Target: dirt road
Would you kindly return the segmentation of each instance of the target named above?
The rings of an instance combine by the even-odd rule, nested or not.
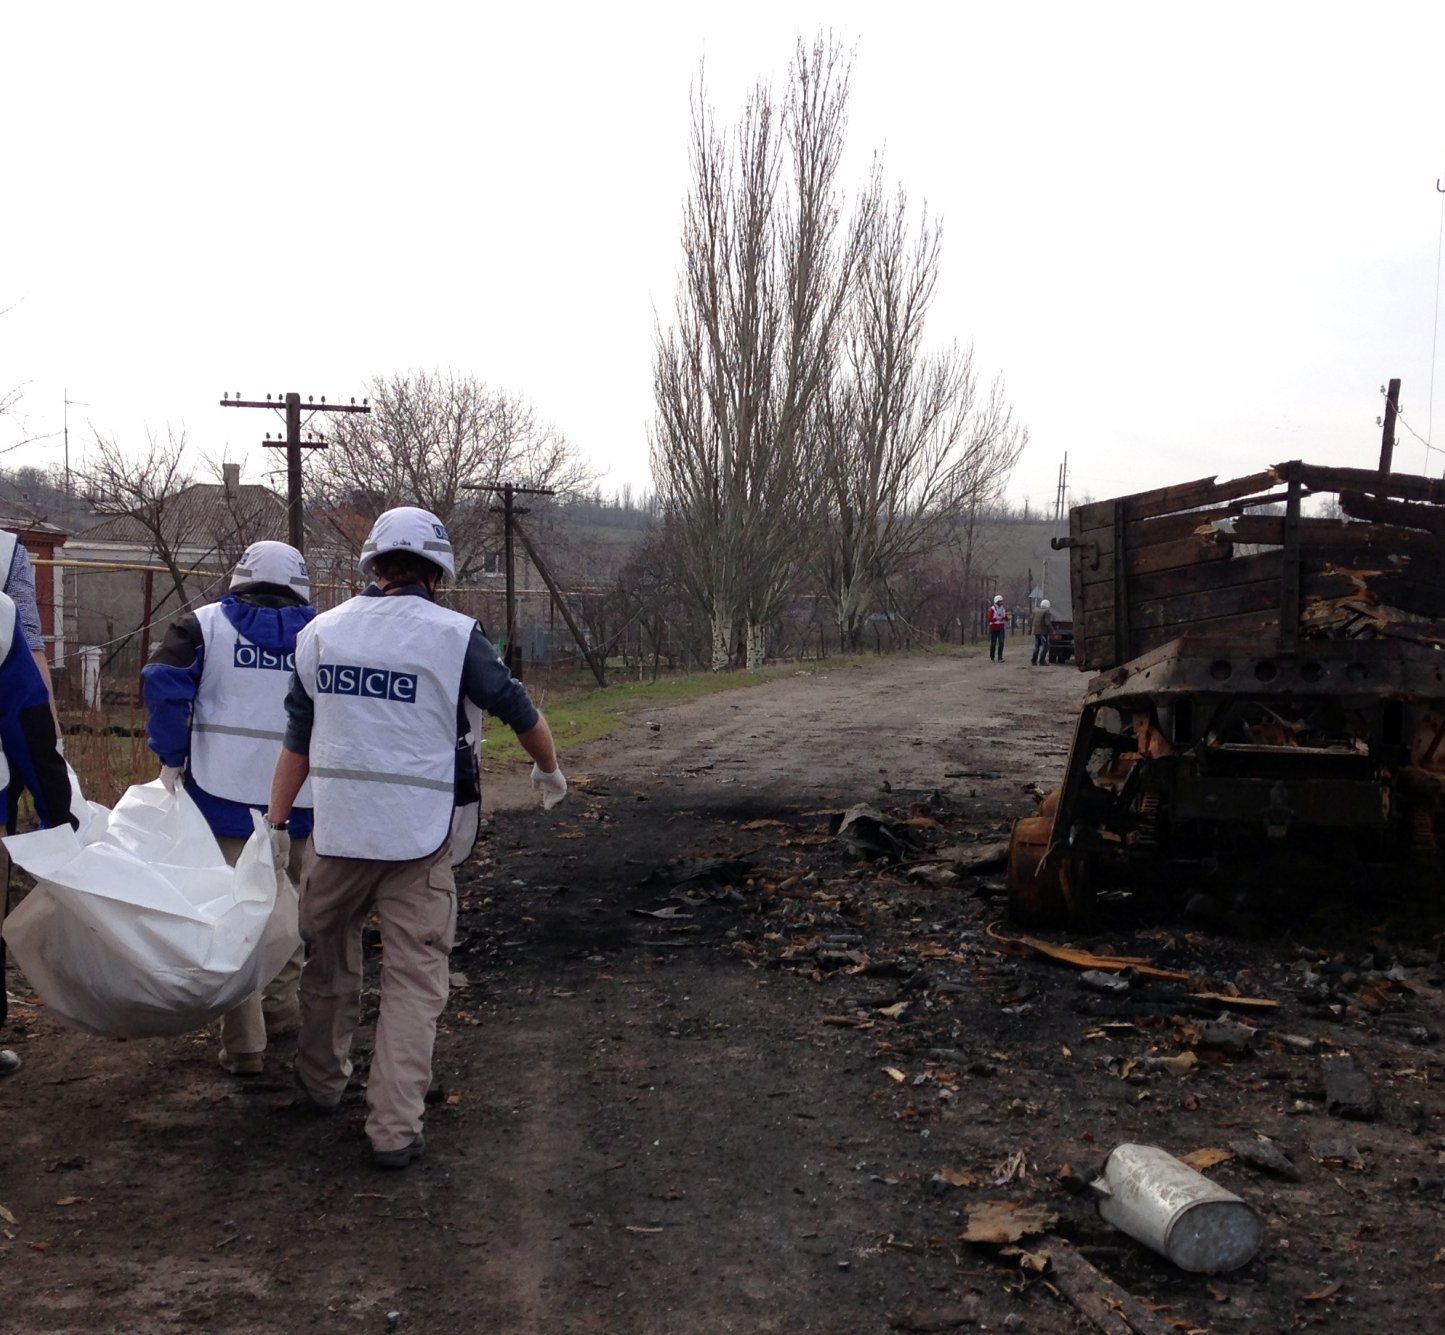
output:
[[[997,876],[912,875],[832,836],[830,812],[867,801],[898,822],[909,864],[928,864],[929,848],[992,841],[1058,777],[1082,678],[1067,668],[1030,669],[1018,646],[1003,665],[945,655],[814,672],[638,717],[613,740],[567,758],[575,793],[552,815],[506,806],[526,792],[517,776],[494,779],[490,836],[465,871],[453,994],[439,1039],[426,1159],[403,1174],[380,1175],[366,1158],[359,1090],[336,1118],[311,1120],[293,1105],[283,1045],[261,1077],[241,1082],[216,1067],[213,1037],[111,1045],[60,1031],[12,969],[12,1035],[26,1068],[0,1085],[0,1220],[0,1314],[14,1331],[823,1332],[974,1329],[1062,1332],[1098,1329],[1018,1258],[959,1240],[969,1212],[990,1198],[1042,1204],[1059,1217],[1028,1249],[1066,1238],[1153,1311],[1159,1330],[1291,1330],[1314,1323],[1352,1331],[1433,1329],[1440,1254],[1440,983],[1432,941],[1371,917],[1336,929],[1326,916],[1288,941],[1242,942],[1167,926],[1121,929],[1081,944],[1133,953],[1281,1004],[1247,1057],[1201,1046],[1185,990],[1139,988],[1122,1000],[1081,988],[1076,970],[1008,953],[986,930],[1001,914]],[[1259,1261],[1217,1280],[1182,1274],[1113,1230],[1055,1180],[1063,1163],[1091,1170],[1118,1141],[1223,1148],[1259,1131],[1292,1153],[1300,1181],[1274,1182],[1229,1159],[1211,1174],[1262,1209],[1269,1234]],[[1379,1096],[1381,1116],[1358,1124],[1332,1117],[1319,1084],[1320,1053],[1350,1051]],[[1193,1063],[1149,1064],[1188,1051]]]

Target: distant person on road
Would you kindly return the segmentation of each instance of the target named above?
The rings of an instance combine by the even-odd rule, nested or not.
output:
[[[308,952],[300,987],[301,1021],[295,1077],[304,1099],[321,1111],[338,1107],[352,1071],[350,1048],[360,1014],[362,926],[372,911],[379,917],[383,956],[380,1004],[366,1094],[366,1131],[377,1168],[404,1169],[424,1152],[422,1122],[439,1016],[447,1000],[457,910],[451,848],[460,738],[467,731],[466,706],[484,709],[512,728],[534,763],[531,778],[548,810],[568,792],[548,725],[473,618],[435,603],[439,583],[456,572],[447,529],[433,513],[410,506],[383,512],[362,548],[359,571],[372,582],[361,594],[319,616],[300,634],[287,702],[287,734],[275,771],[268,815],[276,857],[284,857],[293,801],[309,775],[315,802],[314,852],[302,876],[299,927]]]
[[[1033,614],[1032,623],[1032,631],[1034,638],[1034,646],[1031,665],[1046,665],[1048,661],[1050,637],[1053,623],[1053,615],[1049,599],[1041,599]]]
[[[60,731],[49,664],[45,649],[36,591],[34,570],[28,552],[15,533],[0,528],[0,570],[3,574],[3,591],[14,603],[25,641],[34,658],[45,687],[57,733]]]
[[[987,611],[987,627],[989,634],[989,654],[991,661],[1002,661],[1008,622],[1008,615],[1002,595],[996,593]]]
[[[0,591],[0,808],[6,835],[14,831],[21,789],[30,791],[41,826],[48,827],[70,820],[70,781],[58,747],[47,689],[19,627],[18,607],[9,596]],[[9,873],[8,856],[0,845],[0,928],[7,908]],[[20,1069],[21,1059],[12,1051],[0,1048],[0,1078]],[[5,947],[0,936],[0,1026],[5,1022],[7,1003],[4,981]]]
[[[234,866],[253,831],[252,810],[265,811],[285,726],[285,702],[299,633],[315,616],[304,557],[296,548],[277,540],[251,543],[233,570],[228,593],[173,622],[142,674],[142,690],[148,713],[147,743],[163,764],[159,780],[174,794],[180,780],[205,817],[228,864]],[[268,1038],[295,1031],[299,1022],[298,985],[302,956],[300,949],[275,980],[222,1017],[219,1063],[237,1077],[261,1074]],[[311,827],[310,792],[305,793],[292,821],[292,857],[285,870],[296,881]]]

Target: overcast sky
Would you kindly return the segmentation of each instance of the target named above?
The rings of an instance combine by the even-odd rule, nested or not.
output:
[[[97,431],[143,447],[147,432],[184,428],[198,451],[241,459],[252,477],[276,461],[258,446],[270,416],[219,409],[220,392],[359,395],[369,376],[422,367],[454,368],[525,395],[614,487],[647,487],[654,317],[669,317],[678,266],[690,92],[701,63],[719,119],[731,122],[757,78],[782,83],[795,40],[829,26],[855,49],[848,177],[861,183],[872,156],[945,222],[944,265],[931,336],[971,345],[987,377],[999,371],[1032,438],[1010,491],[1049,506],[1065,451],[1075,500],[1295,458],[1371,467],[1379,452],[1380,384],[1401,375],[1406,424],[1424,438],[1445,418],[1445,374],[1430,400],[1445,162],[1445,4],[793,3],[502,6],[447,4],[76,4],[60,1],[1,10],[0,390],[23,386],[19,421],[0,424],[0,446],[22,429],[52,438],[0,457],[0,464],[59,462],[63,395],[69,392],[72,462]],[[1402,427],[1396,467],[1440,474],[1445,463]]]

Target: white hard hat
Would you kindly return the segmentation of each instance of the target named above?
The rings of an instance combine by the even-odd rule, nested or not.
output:
[[[280,541],[264,540],[253,543],[247,548],[234,568],[230,583],[230,589],[258,583],[276,585],[290,589],[306,601],[310,599],[309,575],[304,557],[295,547]]]
[[[436,564],[449,577],[456,576],[452,547],[445,527],[436,515],[418,507],[403,506],[388,510],[378,517],[360,553],[359,566],[362,575],[369,578],[372,558],[389,551],[411,551]]]
[[[1041,610],[1049,610],[1051,606],[1050,602],[1047,598],[1040,600],[1039,606]]]
[[[1003,602],[1003,596],[1000,594],[996,594],[993,599],[994,603],[999,603]]]

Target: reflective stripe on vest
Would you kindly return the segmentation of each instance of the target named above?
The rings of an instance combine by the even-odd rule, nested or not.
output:
[[[475,621],[417,596],[357,597],[317,617],[300,633],[296,654],[296,674],[313,701],[314,716],[309,753],[315,812],[314,847],[322,855],[392,861],[412,860],[434,854],[448,836],[453,812],[458,698],[464,661]]]
[[[217,797],[254,806],[266,806],[287,721],[283,702],[291,679],[292,655],[263,650],[240,635],[218,602],[194,610],[202,632],[204,651],[201,678],[192,710],[190,761],[192,775],[201,788]],[[311,791],[307,784],[295,800],[297,806],[311,807]]]

